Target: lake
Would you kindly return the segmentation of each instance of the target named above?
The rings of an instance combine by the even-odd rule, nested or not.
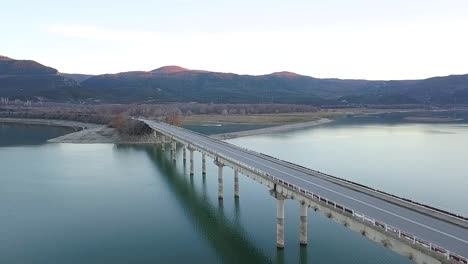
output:
[[[389,118],[370,117],[348,118],[329,124],[314,128],[240,138],[229,140],[231,143],[261,152],[336,176],[376,188],[386,192],[461,214],[468,215],[468,195],[467,191],[468,181],[468,159],[467,155],[468,145],[468,124],[464,123],[446,124],[431,124],[401,123]]]
[[[38,132],[28,127],[0,126],[0,133],[3,139],[0,149],[0,214],[2,221],[0,228],[0,263],[330,263],[410,263],[412,262],[309,210],[309,244],[305,247],[299,246],[299,203],[286,200],[286,248],[282,251],[276,251],[276,203],[265,188],[245,177],[240,177],[240,199],[235,201],[233,190],[233,170],[225,168],[224,199],[221,203],[217,197],[217,169],[211,160],[207,160],[207,176],[201,176],[201,154],[195,154],[195,176],[188,176],[188,169],[182,162],[182,150],[177,150],[178,160],[174,165],[169,158],[169,152],[164,153],[158,147],[103,144],[47,144],[44,140],[67,132],[41,127],[44,137],[31,140]],[[463,125],[434,125],[338,124],[290,132],[234,139],[231,142],[360,182],[406,196],[438,204],[445,204],[443,196],[463,198],[466,193],[456,194],[463,187],[452,182],[462,176],[461,172],[466,168],[460,151],[468,138],[468,128]],[[436,182],[440,189],[435,195],[424,195],[424,189],[435,190],[430,184]],[[464,212],[463,203],[452,202],[449,207]],[[458,147],[448,134],[459,140]],[[445,169],[451,171],[433,178]],[[445,193],[448,185],[454,193]],[[413,183],[417,181],[424,181],[419,187]]]

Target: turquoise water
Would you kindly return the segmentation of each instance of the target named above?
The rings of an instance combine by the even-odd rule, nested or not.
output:
[[[450,124],[431,124],[399,123],[392,120],[384,120],[377,118],[350,118],[334,123],[314,128],[278,133],[233,139],[229,142],[330,174],[376,188],[387,192],[468,216],[468,155],[468,124],[464,123]]]
[[[385,264],[406,263],[410,261],[311,211],[309,215],[309,246],[299,247],[299,204],[295,201],[286,201],[286,248],[282,251],[276,251],[276,203],[263,186],[244,177],[240,178],[240,200],[235,200],[233,196],[233,171],[225,168],[225,199],[220,203],[217,198],[217,179],[216,168],[211,161],[207,162],[208,172],[205,178],[201,174],[201,154],[195,153],[195,176],[189,176],[181,158],[182,152],[178,151],[178,161],[175,165],[169,161],[169,153],[154,147],[119,146],[111,144],[44,144],[44,138],[34,142],[4,145],[0,147],[0,263],[241,263],[381,263]],[[27,129],[20,133],[6,132],[11,128],[0,127],[3,133],[9,133],[8,142],[21,142],[22,138],[29,139],[28,132],[36,133]],[[259,144],[251,147],[262,146],[263,139]]]

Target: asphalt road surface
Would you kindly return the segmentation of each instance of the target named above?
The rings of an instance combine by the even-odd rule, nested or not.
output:
[[[459,255],[466,257],[468,256],[468,229],[388,202],[377,198],[333,183],[313,176],[309,174],[272,161],[254,152],[243,149],[228,143],[213,139],[185,129],[172,126],[164,123],[142,119],[139,119],[146,123],[152,128],[169,135],[173,135],[187,142],[221,153],[225,156],[249,165],[271,175],[284,180],[301,188],[317,194],[337,203],[371,217],[380,222],[390,225],[424,240],[435,244]],[[442,192],[436,195],[443,195]]]

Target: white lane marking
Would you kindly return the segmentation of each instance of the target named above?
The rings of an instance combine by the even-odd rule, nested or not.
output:
[[[229,150],[219,146],[214,146],[223,150],[245,159],[249,160],[262,166],[267,167],[302,181],[313,185],[344,197],[355,201],[370,207],[386,213],[412,223],[428,229],[444,235],[450,237],[466,244],[468,244],[468,241],[463,239],[431,227],[424,224],[419,223],[415,221],[399,215],[378,207],[357,199],[341,193],[320,185],[301,178],[287,172],[282,171],[278,169],[259,162],[246,157],[241,156],[238,154]],[[211,142],[204,139],[201,136],[200,139],[211,145],[216,143]],[[188,136],[186,135],[184,136],[193,139],[192,135]],[[177,134],[179,133],[171,132]]]

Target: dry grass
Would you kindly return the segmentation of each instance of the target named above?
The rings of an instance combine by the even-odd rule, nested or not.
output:
[[[228,124],[271,124],[278,125],[285,124],[298,123],[312,121],[317,120],[323,117],[327,117],[336,116],[335,114],[324,115],[323,113],[319,112],[313,112],[309,113],[295,113],[273,114],[244,115],[194,115],[185,117],[183,121],[184,125],[190,125],[211,123]]]
[[[184,125],[194,125],[211,123],[224,124],[264,124],[279,125],[314,121],[322,118],[335,119],[347,115],[353,115],[388,112],[393,111],[387,109],[383,110],[375,109],[353,108],[351,109],[331,109],[321,110],[316,112],[294,113],[266,114],[248,115],[219,115],[215,114],[203,115],[193,115],[184,117],[183,122]]]

